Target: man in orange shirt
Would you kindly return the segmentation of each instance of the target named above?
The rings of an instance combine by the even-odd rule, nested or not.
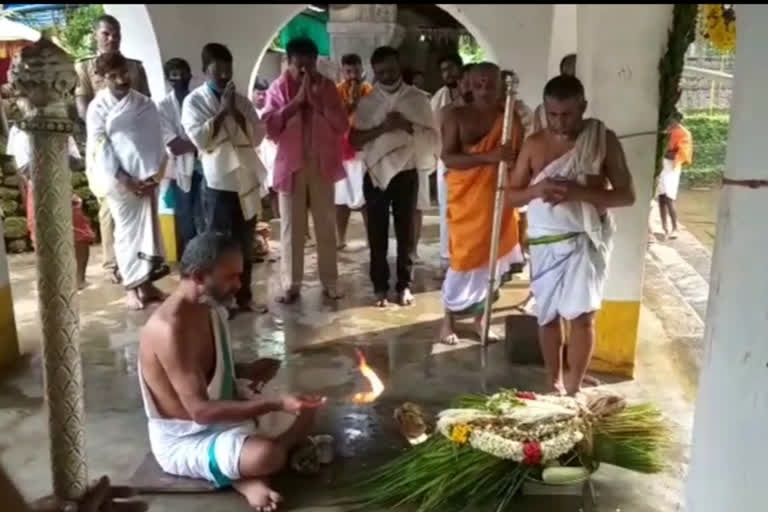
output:
[[[346,174],[346,178],[336,183],[335,188],[336,219],[337,227],[337,245],[340,250],[346,247],[346,236],[351,210],[360,211],[367,226],[365,202],[363,195],[363,178],[364,172],[362,159],[348,142],[348,132],[343,141],[343,164]],[[337,85],[340,96],[349,118],[350,126],[352,126],[353,116],[361,98],[369,94],[373,87],[362,79],[362,60],[358,54],[345,54],[341,61],[344,80]]]
[[[682,166],[692,164],[693,143],[691,133],[681,123],[683,115],[676,110],[671,116],[667,128],[669,139],[667,150],[664,157],[663,168],[659,176],[657,192],[662,225],[666,238],[677,239],[677,216],[674,203],[677,195]],[[667,217],[671,218],[672,232],[669,232],[668,227]]]

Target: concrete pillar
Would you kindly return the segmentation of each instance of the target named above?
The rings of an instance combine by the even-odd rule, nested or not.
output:
[[[47,39],[41,38],[38,42],[24,49],[14,58],[9,77],[14,86],[32,107],[20,123],[20,129],[30,132],[32,154],[31,168],[35,208],[36,252],[40,318],[42,326],[46,402],[49,410],[49,430],[54,492],[59,499],[77,499],[86,491],[87,479],[84,424],[84,395],[79,340],[78,311],[75,278],[75,265],[71,199],[72,195],[71,178],[67,156],[67,142],[73,126],[67,113],[76,81],[73,58]]]
[[[331,58],[337,63],[345,53],[356,53],[361,57],[367,80],[372,83],[373,73],[370,63],[370,58],[374,50],[380,46],[387,45],[398,47],[404,36],[404,29],[396,23],[397,9],[397,4],[353,4],[343,8],[331,8],[330,13],[330,20],[327,26],[331,41]]]
[[[768,457],[768,443],[765,437],[768,413],[768,276],[764,266],[768,249],[768,231],[763,224],[768,200],[768,188],[753,189],[725,184],[721,193],[704,342],[705,354],[702,362],[695,413],[690,467],[687,485],[687,510],[699,512],[765,510],[764,464]],[[768,4],[743,5],[736,7],[738,19],[737,53],[725,176],[733,180],[756,179],[768,180],[768,170],[765,165],[765,133],[762,120],[768,116],[768,101],[763,87],[768,80],[768,55],[764,52],[768,39]]]
[[[667,32],[672,16],[672,4],[639,5],[579,4],[578,9],[578,44],[577,75],[584,83],[589,104],[587,116],[599,118],[619,136],[641,132],[652,132],[657,129],[658,107],[658,63],[666,46]],[[603,306],[597,317],[597,344],[591,369],[631,377],[633,373],[642,290],[643,267],[646,247],[656,139],[655,134],[621,140],[633,178],[637,199],[633,207],[612,210],[618,225],[604,295]]]
[[[179,255],[177,221],[174,206],[166,203],[164,199],[171,184],[171,179],[163,179],[160,184],[158,198],[158,214],[162,240],[164,245],[166,262],[170,263],[174,263],[178,262],[181,255]]]
[[[0,219],[0,334],[0,368],[12,365],[18,360],[20,353],[14,314],[12,296],[9,275],[6,249],[4,241],[3,223]]]

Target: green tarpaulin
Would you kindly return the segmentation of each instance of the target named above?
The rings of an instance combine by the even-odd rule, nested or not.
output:
[[[303,13],[296,16],[280,31],[279,36],[280,47],[284,48],[291,39],[299,37],[307,37],[313,40],[317,46],[321,56],[330,57],[330,39],[327,30],[327,15],[308,15]]]

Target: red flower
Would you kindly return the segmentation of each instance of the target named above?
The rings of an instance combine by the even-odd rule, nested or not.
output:
[[[524,464],[533,466],[541,464],[542,456],[541,445],[537,442],[525,442],[523,448],[524,459],[523,462]]]
[[[535,400],[537,399],[535,393],[529,392],[519,392],[515,394],[517,398],[527,400]]]

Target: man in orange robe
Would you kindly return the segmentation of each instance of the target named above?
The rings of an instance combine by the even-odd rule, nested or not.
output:
[[[504,110],[500,68],[491,62],[473,65],[469,73],[469,84],[473,98],[472,103],[444,110],[441,130],[443,145],[441,157],[447,168],[445,178],[448,193],[447,206],[447,220],[450,234],[450,266],[443,284],[442,293],[446,313],[441,332],[441,342],[454,345],[458,340],[455,330],[455,317],[461,315],[474,315],[474,326],[479,336],[482,328],[482,314],[487,291],[490,268],[489,259],[497,177],[499,162],[503,160],[513,165],[523,140],[524,132],[518,114],[514,114],[511,140],[505,144],[501,142]],[[501,285],[500,277],[508,271],[512,264],[523,261],[519,240],[517,212],[505,202],[503,208],[496,280],[497,286]],[[498,335],[490,331],[489,339],[499,339]]]
[[[677,216],[675,206],[682,166],[692,164],[693,143],[691,133],[681,124],[682,114],[676,110],[671,116],[667,129],[669,140],[663,163],[662,171],[659,176],[657,193],[662,225],[666,238],[677,239]],[[673,231],[669,232],[667,219],[668,215],[671,220]]]
[[[346,248],[346,235],[351,211],[360,211],[367,226],[365,202],[363,195],[363,181],[364,171],[362,158],[349,143],[349,132],[343,140],[343,164],[347,177],[336,183],[335,188],[336,220],[337,224],[337,244],[339,249]],[[372,90],[372,86],[362,79],[362,62],[360,56],[356,54],[345,54],[341,61],[344,80],[336,86],[348,115],[350,127],[353,123],[353,118],[360,99],[368,95]]]

